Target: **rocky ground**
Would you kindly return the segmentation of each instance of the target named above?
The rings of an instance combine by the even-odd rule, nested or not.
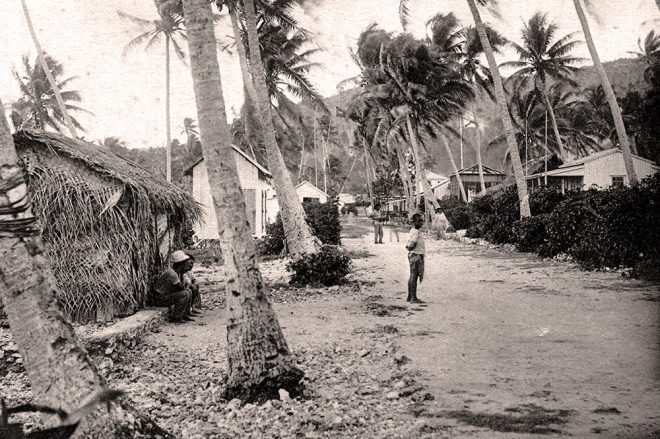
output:
[[[405,233],[401,243],[372,244],[371,237],[356,233],[367,224],[353,223],[344,245],[353,253],[356,270],[349,284],[331,289],[288,288],[285,261],[277,260],[262,264],[262,270],[287,340],[305,373],[306,394],[294,400],[284,393],[279,400],[261,406],[221,400],[226,340],[221,274],[212,264],[195,270],[204,292],[205,315],[188,325],[165,324],[133,350],[95,359],[113,387],[125,391],[142,411],[179,436],[187,438],[292,438],[302,437],[355,438],[469,437],[474,438],[534,438],[542,436],[648,438],[660,437],[660,387],[658,361],[658,286],[622,279],[618,274],[584,272],[565,262],[544,261],[531,256],[448,241],[428,241],[427,274],[419,292],[426,304],[409,306],[404,300],[406,278]],[[29,388],[5,332],[0,332],[0,345],[15,365],[0,374],[0,388],[11,404],[30,399]]]

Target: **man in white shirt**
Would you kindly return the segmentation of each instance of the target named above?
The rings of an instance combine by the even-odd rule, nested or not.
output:
[[[412,218],[413,226],[410,231],[410,235],[409,240],[406,246],[409,252],[408,257],[410,265],[410,277],[408,283],[408,293],[407,302],[414,303],[424,303],[417,298],[417,281],[422,282],[424,274],[424,263],[425,247],[424,238],[420,230],[424,222],[423,218],[421,214],[415,213]]]

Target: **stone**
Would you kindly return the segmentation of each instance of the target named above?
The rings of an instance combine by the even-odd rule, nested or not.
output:
[[[392,391],[391,391],[386,394],[386,398],[390,400],[397,399],[400,397],[399,392],[395,390],[394,390]]]
[[[290,397],[289,392],[284,389],[279,389],[278,393],[279,393],[280,400],[285,402],[290,400]]]

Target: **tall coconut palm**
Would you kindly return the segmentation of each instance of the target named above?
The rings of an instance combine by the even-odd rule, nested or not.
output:
[[[71,134],[74,138],[78,137],[74,122],[70,117],[67,110],[64,99],[60,93],[58,83],[55,81],[54,76],[51,72],[43,49],[40,44],[32,23],[28,8],[25,0],[21,0],[23,12],[34,44],[36,48],[39,62],[49,84],[58,106],[60,114]]]
[[[463,29],[453,13],[448,14],[437,14],[427,23],[431,33],[430,40],[434,48],[440,51],[441,55],[450,62],[454,63],[463,76],[472,86],[476,99],[471,102],[471,123],[475,128],[475,147],[481,190],[485,192],[485,183],[483,173],[483,165],[481,155],[481,133],[476,101],[485,94],[494,99],[492,91],[492,76],[488,68],[481,63],[480,58],[483,54],[483,48],[476,29],[470,26]],[[506,44],[507,40],[490,26],[486,26],[486,32],[492,47],[497,53]]]
[[[70,116],[68,111],[91,113],[75,104],[81,101],[81,96],[78,91],[65,89],[69,84],[78,77],[72,77],[61,79],[64,70],[63,65],[44,53],[43,57],[49,73],[44,70],[41,63],[31,63],[27,55],[22,56],[23,72],[13,69],[13,74],[20,88],[21,96],[18,101],[12,104],[11,120],[16,130],[27,128],[45,129],[50,128],[61,133],[62,128],[70,123],[76,128],[84,131],[78,120]],[[62,106],[57,102],[56,91],[59,95],[67,114],[62,113]],[[51,82],[47,78],[49,74],[57,90],[52,89]]]
[[[218,222],[221,226],[221,243],[223,254],[231,255],[224,259],[227,294],[228,379],[226,397],[237,396],[244,400],[249,400],[261,392],[271,395],[276,394],[280,388],[291,390],[297,386],[303,374],[295,365],[274,312],[266,297],[263,283],[256,256],[256,249],[247,220],[245,199],[240,188],[237,170],[234,161],[225,159],[231,156],[231,136],[226,117],[219,65],[217,59],[211,7],[208,0],[183,0],[186,29],[188,33],[191,64],[204,159],[208,161],[209,176]]]
[[[256,22],[256,15],[253,0],[244,0],[244,7],[245,22],[249,45],[250,59],[250,68],[257,95],[256,105],[264,132],[265,143],[269,168],[273,176],[273,181],[278,198],[282,220],[289,250],[294,257],[315,253],[320,249],[320,242],[313,236],[305,218],[305,213],[299,200],[277,142],[271,110],[271,103],[266,82],[266,75],[262,61]]]
[[[171,181],[172,177],[171,123],[170,106],[171,95],[170,90],[170,45],[174,50],[175,55],[181,60],[185,61],[185,55],[180,43],[186,39],[185,29],[183,25],[183,15],[163,8],[158,11],[163,13],[158,20],[149,20],[137,17],[121,11],[116,11],[119,16],[141,28],[142,33],[130,41],[124,48],[124,55],[142,45],[147,50],[164,39],[165,45],[165,115],[166,137],[166,173],[167,181]]]
[[[510,78],[521,80],[520,86],[527,86],[528,82],[540,90],[545,105],[549,115],[556,142],[559,146],[561,158],[566,161],[567,157],[563,142],[558,127],[554,110],[550,103],[548,90],[550,78],[556,81],[566,81],[576,85],[572,78],[576,70],[575,64],[581,61],[581,58],[571,56],[570,52],[581,42],[574,40],[575,33],[571,33],[555,40],[555,35],[558,29],[556,24],[548,21],[546,14],[537,11],[523,27],[522,32],[522,44],[510,42],[520,57],[518,61],[505,62],[499,67],[511,67],[519,69]]]
[[[630,184],[634,184],[638,181],[632,157],[630,142],[625,127],[622,115],[613,90],[601,61],[591,33],[590,26],[580,0],[573,0],[574,6],[580,22],[591,57],[597,72],[601,84],[604,90],[614,121],[619,142],[622,152],[627,175]],[[584,1],[588,6],[592,3],[588,0]]]
[[[0,296],[10,325],[12,336],[21,355],[35,401],[40,404],[70,413],[81,407],[90,400],[106,391],[106,381],[97,370],[76,336],[72,326],[66,320],[56,300],[54,292],[57,288],[54,276],[45,257],[40,227],[33,213],[23,169],[17,164],[18,158],[14,143],[5,118],[4,109],[0,101],[0,209],[4,214],[0,220]],[[172,437],[146,418],[142,417],[124,401],[115,410],[84,418],[79,428],[81,436],[109,439],[134,437],[133,433],[149,437]]]
[[[531,216],[528,196],[527,185],[519,154],[513,126],[509,112],[501,76],[494,56],[494,52],[489,40],[486,29],[477,6],[477,2],[481,5],[489,4],[489,0],[467,0],[468,5],[474,20],[475,24],[489,67],[493,80],[495,94],[498,105],[499,116],[502,121],[507,140],[508,147],[511,152],[511,158],[519,201],[520,213],[521,217],[527,217]]]
[[[424,138],[431,139],[439,135],[452,163],[453,157],[447,143],[443,140],[445,127],[448,121],[462,112],[470,99],[474,97],[471,87],[459,74],[441,59],[436,58],[426,45],[413,39],[410,35],[404,34],[395,38],[381,50],[380,65],[387,78],[389,97],[398,113],[398,120],[406,126],[416,159],[426,200],[432,203],[435,209],[440,208],[427,180],[424,167],[425,153],[420,142],[424,143]],[[461,179],[456,169],[457,178]]]

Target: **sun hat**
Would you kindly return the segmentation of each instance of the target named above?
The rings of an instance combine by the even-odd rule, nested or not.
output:
[[[174,251],[171,255],[171,262],[173,263],[177,263],[182,262],[190,258],[191,257],[181,250],[176,250],[178,251]]]

